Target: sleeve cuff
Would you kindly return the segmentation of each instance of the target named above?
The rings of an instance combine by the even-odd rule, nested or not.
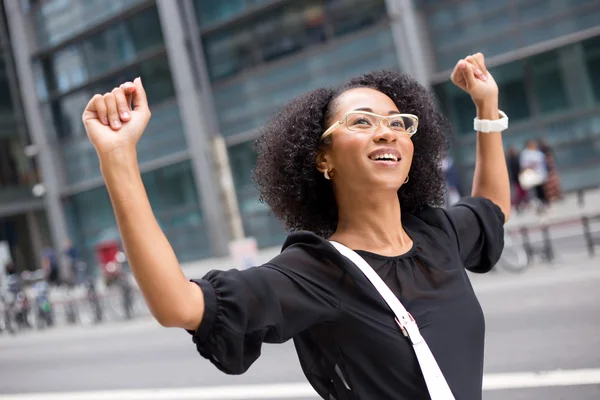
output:
[[[199,327],[196,331],[190,330],[186,331],[192,335],[194,344],[200,345],[205,343],[214,325],[217,309],[217,298],[215,290],[209,281],[203,279],[199,280],[192,280],[191,281],[197,284],[202,290],[204,297],[204,313]]]

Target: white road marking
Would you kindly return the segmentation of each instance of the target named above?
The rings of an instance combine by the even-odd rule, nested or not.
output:
[[[97,391],[16,394],[10,395],[0,395],[0,400],[237,400],[244,399],[248,400],[287,399],[318,399],[316,393],[308,383],[282,383],[274,384],[237,385],[212,387],[184,388],[144,389]],[[594,384],[600,384],[600,368],[595,369],[563,370],[532,372],[485,374],[483,384],[484,391],[557,386],[570,386]]]
[[[595,369],[562,370],[535,372],[509,373],[487,374],[484,376],[483,385],[484,390],[516,389],[525,388],[563,386],[572,386],[594,384],[600,384],[600,368]]]

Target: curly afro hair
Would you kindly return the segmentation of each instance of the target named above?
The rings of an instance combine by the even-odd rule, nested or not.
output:
[[[255,145],[258,156],[253,178],[260,191],[260,200],[268,205],[277,217],[281,219],[289,230],[307,230],[323,237],[329,237],[337,227],[337,207],[332,186],[316,168],[316,158],[322,148],[321,135],[333,121],[339,96],[347,90],[362,87],[376,89],[391,98],[401,112],[419,115],[419,131],[413,136],[414,154],[410,172],[410,180],[397,191],[403,212],[415,213],[427,206],[442,206],[444,194],[444,181],[441,169],[441,156],[447,145],[445,134],[452,128],[449,123],[438,110],[432,94],[416,81],[401,73],[389,71],[375,71],[352,79],[338,89],[318,89],[301,95],[284,106],[261,130]]]

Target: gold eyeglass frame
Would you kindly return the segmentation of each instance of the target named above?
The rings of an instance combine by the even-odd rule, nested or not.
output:
[[[320,140],[322,141],[334,131],[342,125],[347,125],[347,119],[349,115],[354,114],[364,114],[374,116],[378,118],[377,124],[373,129],[373,131],[379,128],[380,124],[383,119],[388,119],[388,128],[389,126],[389,121],[391,118],[404,117],[414,120],[414,131],[409,133],[400,133],[411,137],[417,132],[419,122],[419,118],[415,115],[411,114],[395,114],[384,116],[370,112],[364,111],[351,111],[343,115],[342,119],[336,122],[329,127],[322,135]],[[371,130],[367,130],[370,132]]]

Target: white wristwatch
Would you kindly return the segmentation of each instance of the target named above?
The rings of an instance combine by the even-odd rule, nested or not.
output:
[[[482,132],[486,133],[491,132],[502,132],[508,128],[508,117],[503,111],[499,110],[498,111],[501,118],[496,120],[483,120],[476,118],[474,120],[474,130],[478,132]]]

